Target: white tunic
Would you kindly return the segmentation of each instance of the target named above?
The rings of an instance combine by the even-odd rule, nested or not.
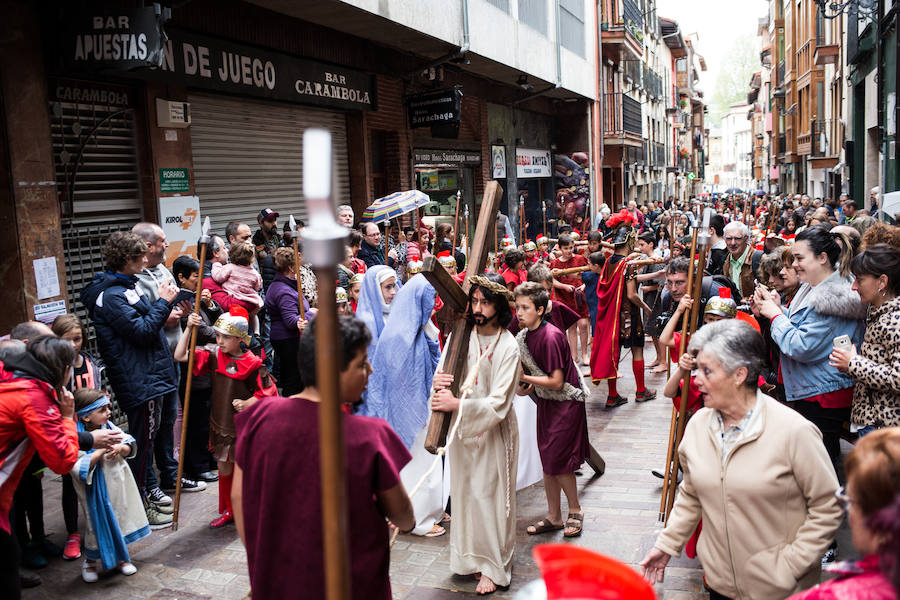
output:
[[[518,427],[513,405],[519,369],[518,347],[514,337],[504,329],[492,354],[480,363],[473,388],[461,407],[461,420],[457,434],[449,450],[450,461],[453,466],[451,477],[453,519],[451,529],[451,571],[463,575],[481,572],[500,586],[509,586],[515,543],[516,505],[515,494],[518,452]],[[480,336],[473,332],[469,343],[467,366],[473,369],[481,352],[486,351],[497,336]]]

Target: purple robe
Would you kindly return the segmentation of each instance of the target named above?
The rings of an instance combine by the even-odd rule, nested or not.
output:
[[[536,390],[532,395],[537,405],[537,439],[544,473],[548,475],[558,475],[574,473],[589,456],[590,448],[588,436],[585,403],[574,400],[557,400],[541,398]],[[552,324],[545,321],[538,329],[526,333],[526,344],[536,364],[549,376],[557,369],[563,370],[564,380],[577,388],[581,387],[581,375],[572,358],[569,344],[565,334]]]

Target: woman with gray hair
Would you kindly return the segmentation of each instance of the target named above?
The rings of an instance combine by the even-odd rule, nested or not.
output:
[[[764,343],[759,333],[742,321],[725,320],[705,325],[691,338],[687,359],[695,369],[695,379],[706,404],[689,422],[678,450],[684,476],[669,521],[641,565],[646,579],[660,583],[670,557],[678,555],[702,518],[702,533],[696,548],[713,600],[727,598],[779,600],[819,582],[820,560],[841,522],[841,511],[834,494],[839,485],[817,428],[803,417],[756,389],[763,362]]]

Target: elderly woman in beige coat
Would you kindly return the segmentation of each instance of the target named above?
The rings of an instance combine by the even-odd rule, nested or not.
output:
[[[652,582],[661,582],[670,557],[678,556],[702,517],[702,531],[696,549],[704,570],[712,599],[779,600],[819,582],[820,560],[841,523],[842,513],[834,494],[839,485],[818,429],[799,414],[756,389],[765,349],[760,334],[744,322],[728,320],[705,325],[690,340],[689,352],[694,359],[695,379],[706,404],[688,423],[678,454],[685,475],[667,525],[642,563],[645,578]]]

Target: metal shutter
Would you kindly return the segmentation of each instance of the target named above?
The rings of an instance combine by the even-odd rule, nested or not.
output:
[[[333,197],[336,205],[350,202],[349,168],[347,158],[346,120],[343,113],[290,105],[206,95],[191,95],[191,130],[195,188],[200,200],[201,217],[210,217],[213,232],[223,235],[228,221],[241,220],[256,228],[256,217],[261,209],[268,207],[282,214],[282,224],[290,213],[297,219],[304,219],[306,214],[302,191],[302,132],[309,127],[327,128],[333,135]]]

